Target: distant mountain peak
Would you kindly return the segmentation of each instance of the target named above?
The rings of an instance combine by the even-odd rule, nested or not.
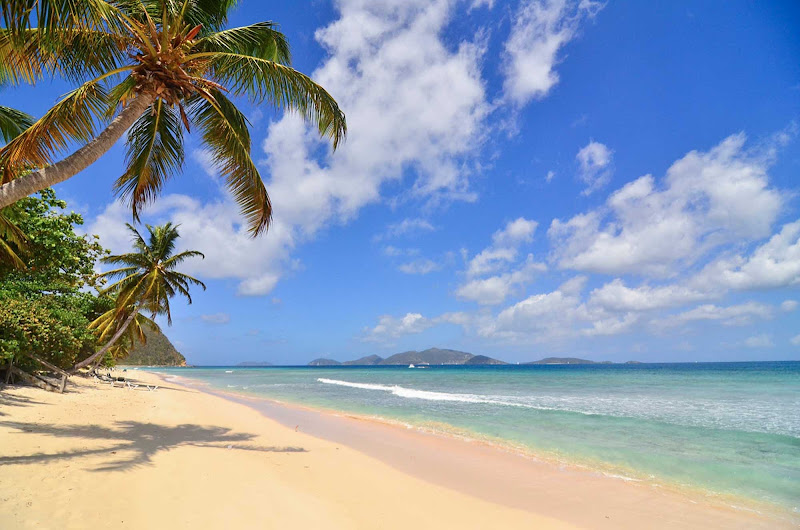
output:
[[[343,364],[338,361],[332,359],[324,358],[318,358],[307,364],[310,366],[335,366]]]

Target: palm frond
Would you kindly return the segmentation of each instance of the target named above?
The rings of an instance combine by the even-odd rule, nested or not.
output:
[[[240,54],[268,60],[287,65],[291,63],[291,55],[288,42],[284,34],[276,30],[277,24],[270,22],[261,22],[255,24],[225,30],[210,34],[196,41],[192,48],[192,52],[196,53],[207,52],[226,52]]]
[[[206,61],[212,77],[222,85],[226,86],[231,92],[248,95],[256,102],[267,101],[279,108],[295,111],[299,113],[306,119],[316,124],[321,135],[332,138],[334,150],[346,134],[346,121],[345,116],[334,99],[328,92],[309,77],[286,65],[268,60],[239,53],[223,52],[203,52],[187,56],[187,61],[198,60]]]
[[[53,156],[64,149],[73,141],[86,142],[94,136],[98,117],[103,115],[106,107],[106,91],[99,84],[90,82],[81,86],[69,93],[42,117],[0,150],[0,163],[3,173],[0,183],[8,182],[30,167],[41,168],[51,164]]]
[[[250,155],[250,139],[247,120],[231,101],[218,91],[211,91],[215,105],[199,96],[190,101],[189,111],[192,121],[202,132],[203,139],[212,154],[215,166],[226,179],[226,183],[248,222],[252,234],[257,235],[268,228],[271,221],[272,207],[267,192],[257,168]]]
[[[101,0],[3,0],[0,6],[5,27],[19,35],[25,30],[34,27],[45,32],[51,32],[55,33],[64,28],[99,29],[104,28],[123,29],[124,16],[117,6],[120,2]]]
[[[229,13],[235,6],[239,0],[165,0],[180,6],[180,12],[183,20],[188,26],[193,27],[201,24],[204,32],[215,32],[222,28],[227,22]],[[162,0],[149,0],[158,2]]]
[[[147,113],[140,116],[128,132],[127,153],[126,157],[127,171],[115,182],[115,189],[123,199],[131,205],[134,217],[138,219],[138,213],[143,206],[157,197],[167,179],[180,170],[184,161],[183,140],[183,131],[180,117],[177,112],[159,99],[154,102]]]
[[[21,229],[4,214],[5,210],[0,210],[0,263],[5,263],[17,269],[23,269],[27,267],[19,255],[26,253],[28,243],[28,239]]]
[[[60,75],[73,82],[78,82],[89,77],[94,77],[119,68],[128,61],[126,51],[132,40],[124,35],[89,29],[75,28],[64,28],[57,31],[45,32],[38,29],[27,29],[22,32],[22,41],[17,40],[15,34],[5,29],[0,30],[0,59],[9,69],[4,75],[6,83],[17,84],[23,82],[33,84],[40,78]]]
[[[205,258],[204,254],[198,251],[185,251],[178,254],[174,255],[167,259],[163,261],[164,268],[168,269],[172,269],[188,258],[195,257]]]
[[[206,285],[201,281],[193,277],[183,273],[174,272],[174,271],[167,274],[170,279],[178,280],[182,282],[187,285],[192,284],[200,287],[204,290],[206,290]]]
[[[15,137],[22,133],[26,129],[32,125],[34,121],[32,117],[25,113],[9,107],[0,106],[0,135],[5,142],[11,141]]]

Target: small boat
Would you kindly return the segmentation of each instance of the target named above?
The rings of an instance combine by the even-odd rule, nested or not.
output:
[[[226,370],[225,373],[233,373],[233,371],[231,370]]]
[[[412,369],[415,368],[414,364],[411,364],[407,367]]]

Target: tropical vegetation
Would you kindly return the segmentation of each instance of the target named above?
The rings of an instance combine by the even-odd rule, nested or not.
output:
[[[292,68],[288,43],[274,22],[261,22],[238,28],[225,28],[234,0],[2,0],[4,28],[0,28],[0,85],[32,84],[43,78],[62,77],[76,87],[0,150],[0,209],[44,188],[69,179],[93,163],[126,133],[126,168],[113,187],[130,206],[136,219],[142,207],[158,195],[167,179],[179,173],[185,160],[183,131],[197,130],[246,218],[253,236],[267,230],[273,213],[269,197],[250,152],[251,142],[247,119],[229,96],[248,96],[254,103],[267,102],[279,108],[296,112],[317,125],[321,135],[330,137],[335,149],[346,133],[346,119],[333,97],[309,77]],[[73,145],[81,146],[61,161],[57,158]]]
[[[10,224],[25,237],[26,251],[19,255],[21,267],[14,263],[0,263],[0,366],[13,361],[15,366],[31,370],[43,368],[29,357],[34,355],[58,367],[65,369],[94,353],[98,339],[90,328],[90,323],[115,305],[112,297],[99,295],[92,292],[98,281],[94,267],[96,260],[106,252],[95,238],[77,234],[75,229],[84,222],[80,214],[64,212],[66,204],[55,196],[54,190],[47,188],[34,197],[25,198],[4,211]],[[16,245],[0,233],[0,239],[16,250]]]
[[[75,365],[75,369],[84,367],[101,358],[127,333],[132,343],[135,338],[145,341],[143,326],[154,325],[140,313],[148,311],[151,319],[158,315],[164,315],[170,325],[172,321],[169,299],[178,294],[184,296],[191,305],[192,299],[189,290],[192,285],[206,288],[202,281],[177,270],[178,266],[187,259],[194,257],[205,257],[199,251],[191,250],[175,253],[176,244],[179,234],[176,226],[170,223],[159,226],[146,225],[149,235],[147,241],[131,224],[126,225],[132,234],[134,251],[126,254],[106,256],[101,260],[108,264],[123,266],[101,273],[98,277],[117,281],[101,290],[101,294],[111,294],[115,300],[115,307],[95,320],[92,325],[100,332],[100,338],[109,337],[105,346]]]

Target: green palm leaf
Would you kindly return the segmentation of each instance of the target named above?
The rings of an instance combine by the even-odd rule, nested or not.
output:
[[[72,29],[46,33],[38,29],[27,29],[22,32],[22,42],[16,42],[14,33],[5,29],[0,30],[0,59],[8,67],[3,76],[6,83],[17,84],[23,82],[32,84],[44,76],[60,75],[71,81],[80,82],[88,76],[95,77],[123,66],[127,61],[126,49],[131,45],[131,39],[122,35],[96,30],[72,28]]]
[[[4,210],[0,210],[0,263],[6,263],[17,269],[23,269],[27,267],[19,254],[24,254],[28,240],[24,233],[6,215]]]
[[[33,124],[33,118],[23,112],[4,106],[0,106],[0,135],[4,141],[9,142]]]
[[[346,133],[346,125],[345,116],[332,96],[323,88],[307,76],[286,65],[261,58],[238,53],[224,52],[205,52],[191,55],[187,59],[206,59],[212,77],[235,93],[247,94],[256,102],[268,101],[277,107],[297,111],[306,119],[317,124],[320,134],[331,138],[335,149]]]
[[[240,206],[252,233],[256,235],[267,229],[271,221],[272,209],[270,200],[257,168],[250,155],[251,143],[246,118],[220,91],[211,91],[215,104],[197,96],[190,104],[189,111],[192,122],[201,132],[204,140],[211,153],[215,166],[226,179],[226,183],[234,198]]]
[[[127,153],[127,171],[115,182],[115,188],[124,200],[132,206],[134,217],[138,219],[138,214],[142,206],[155,199],[168,178],[181,169],[184,161],[183,132],[180,118],[175,110],[169,107],[161,100],[157,100],[146,113],[140,116],[128,132]]]
[[[246,55],[289,65],[291,61],[291,54],[288,42],[283,34],[275,29],[277,25],[272,22],[262,22],[247,26],[228,29],[211,34],[197,41],[192,48],[194,53],[211,52],[226,52]]]

